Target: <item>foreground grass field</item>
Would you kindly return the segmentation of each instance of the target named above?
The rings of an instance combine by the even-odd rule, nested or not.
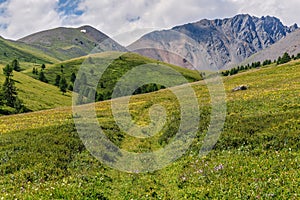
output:
[[[284,65],[268,67],[253,70],[230,77],[224,79],[227,96],[227,117],[221,137],[212,151],[206,157],[199,157],[198,152],[201,147],[202,135],[209,125],[209,116],[210,110],[209,95],[204,82],[199,82],[193,85],[199,99],[201,112],[201,126],[198,135],[185,156],[163,169],[153,173],[137,174],[120,172],[103,165],[90,155],[79,138],[73,122],[71,108],[65,108],[5,117],[0,117],[0,190],[2,199],[300,199],[300,193],[300,82],[300,62],[295,62]],[[111,101],[96,104],[97,116],[100,123],[108,138],[118,146],[129,151],[138,152],[147,152],[164,146],[178,129],[179,119],[178,103],[173,95],[167,89],[154,93],[132,97],[130,109],[134,119],[139,124],[145,124],[149,121],[148,110],[153,103],[161,103],[168,111],[167,128],[157,135],[149,139],[136,139],[121,132],[113,119],[110,107]],[[231,92],[232,88],[242,84],[248,85],[249,89],[245,91]]]

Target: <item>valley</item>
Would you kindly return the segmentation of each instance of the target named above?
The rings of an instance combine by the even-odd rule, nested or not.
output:
[[[300,66],[298,42],[299,30],[297,25],[286,26],[277,18],[268,16],[260,18],[246,14],[230,18],[211,20],[206,19],[164,30],[148,33],[126,47],[91,26],[81,26],[77,28],[60,27],[35,33],[14,41],[0,37],[0,199],[299,199],[300,195]],[[158,170],[141,171],[135,170],[119,170],[112,167],[118,160],[107,153],[101,154],[110,165],[95,157],[96,153],[87,148],[92,134],[80,135],[80,129],[91,126],[90,118],[80,127],[77,120],[85,118],[75,108],[95,107],[95,119],[107,139],[115,146],[117,153],[148,154],[162,151],[175,141],[179,144],[192,141],[182,156]],[[216,142],[205,150],[210,128],[215,128],[211,119],[222,120],[212,114],[220,104],[224,105],[225,118]],[[113,111],[113,106],[123,108],[127,99],[130,120],[143,130],[144,137],[137,137],[124,129],[116,119],[116,114],[121,116],[121,125],[125,120],[126,114],[124,110]],[[199,118],[198,127],[182,127],[182,116],[187,117],[189,124]],[[18,98],[18,104],[2,97],[8,93]],[[213,102],[219,92],[224,91],[224,102]],[[199,105],[190,104],[194,94]],[[177,134],[181,130],[187,131],[179,140]],[[146,127],[153,124],[156,125],[148,134]],[[174,156],[181,149],[173,148]],[[187,111],[182,108],[184,104],[189,104]],[[134,87],[130,97],[126,92]],[[131,164],[135,167],[135,160],[127,160]],[[145,165],[155,162],[143,160]],[[220,82],[209,82],[217,77]],[[155,159],[164,159],[164,153]],[[211,92],[211,87],[221,89]],[[128,127],[133,133],[136,127]],[[191,88],[193,95],[186,93]],[[190,139],[190,132],[196,135]],[[155,127],[158,131],[151,135]],[[18,109],[21,103],[24,109]],[[148,80],[144,77],[155,77]],[[181,95],[179,100],[176,92]]]

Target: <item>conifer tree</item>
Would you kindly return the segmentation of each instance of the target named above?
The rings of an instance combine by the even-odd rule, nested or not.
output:
[[[67,92],[68,85],[66,80],[65,77],[62,77],[59,84],[60,91],[64,93],[63,94]]]
[[[12,62],[12,66],[13,70],[17,71],[18,72],[22,71],[21,70],[20,65],[17,59],[14,59]]]
[[[5,68],[3,68],[3,73],[5,76],[5,81],[2,87],[2,94],[1,94],[4,104],[8,105],[6,106],[14,107],[15,103],[17,99],[17,91],[15,85],[15,81],[12,79],[13,75],[13,67],[7,64]]]

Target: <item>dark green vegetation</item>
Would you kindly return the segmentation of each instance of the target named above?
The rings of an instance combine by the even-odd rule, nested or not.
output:
[[[157,172],[144,174],[133,174],[120,172],[104,166],[89,154],[80,140],[74,127],[71,108],[51,110],[28,114],[0,118],[0,177],[0,186],[1,196],[8,199],[166,199],[299,199],[300,193],[300,115],[300,89],[299,85],[300,75],[300,61],[294,61],[287,64],[254,69],[234,76],[224,78],[227,95],[227,117],[223,132],[214,149],[205,157],[198,157],[198,152],[201,147],[202,133],[205,133],[209,122],[210,105],[208,92],[203,81],[193,85],[199,99],[201,112],[201,127],[195,140],[186,155],[169,166]],[[145,152],[160,148],[169,142],[171,136],[177,131],[180,120],[178,113],[178,103],[173,95],[167,89],[150,94],[133,96],[131,100],[130,110],[135,121],[142,126],[149,122],[148,111],[152,104],[159,103],[167,109],[168,113],[167,125],[162,131],[152,138],[148,139],[136,139],[120,131],[112,116],[110,108],[110,101],[97,103],[96,107],[98,119],[108,138],[120,147],[126,150],[136,152]],[[233,87],[243,84],[249,85],[249,89],[244,91],[230,92]],[[64,66],[65,74],[72,74],[66,70]],[[54,73],[52,81],[56,79]]]
[[[20,94],[17,102],[24,103],[24,109],[17,111],[9,106],[0,106],[0,115],[4,115],[27,111],[35,111],[71,105],[71,92],[73,89],[74,82],[76,79],[76,74],[82,63],[85,62],[89,63],[93,59],[105,60],[105,58],[115,54],[120,55],[123,53],[103,53],[90,56],[93,58],[83,57],[74,59],[56,64],[40,63],[42,64],[24,62],[14,59],[6,62],[15,69],[13,79],[15,83],[16,92]],[[106,99],[110,99],[113,88],[113,86],[122,75],[127,71],[140,64],[155,63],[165,65],[165,64],[131,53],[127,53],[121,56],[123,60],[116,59],[104,74],[102,81],[99,85],[96,96],[99,101]],[[197,71],[187,70],[171,65],[170,66],[184,76],[189,81],[196,81],[201,79],[201,77]],[[91,63],[91,66],[85,75],[93,76],[96,75],[103,65],[97,66]],[[145,89],[136,92],[136,94],[150,92],[163,88],[155,85],[152,87],[145,87]],[[83,96],[89,97],[93,91],[88,88]],[[1,86],[5,81],[5,76],[0,72],[0,80]]]
[[[272,63],[272,61],[267,59],[263,62],[262,63],[258,61],[251,64],[243,65],[233,68],[229,70],[223,71],[222,74],[224,76],[234,75],[242,71],[244,71],[255,68],[259,68],[263,66],[269,65],[273,64]],[[296,60],[300,59],[300,54],[299,52],[296,56],[294,55],[290,56],[286,51],[286,54],[285,52],[281,58],[281,56],[276,60],[273,63],[275,63],[278,65],[287,63],[291,61],[292,60]]]
[[[13,60],[12,65],[7,64],[3,69],[3,73],[5,77],[5,80],[1,89],[0,90],[0,104],[1,108],[4,105],[8,107],[9,109],[4,110],[0,109],[0,114],[8,114],[10,109],[14,109],[14,113],[21,113],[27,111],[28,111],[25,107],[20,99],[19,99],[16,87],[15,86],[15,81],[13,78],[13,71],[16,70],[20,70],[19,65],[17,60]]]
[[[14,71],[13,74],[13,79],[15,83],[15,87],[16,87],[19,99],[23,102],[25,106],[28,110],[35,111],[53,108],[64,106],[70,106],[72,101],[70,92],[65,95],[62,95],[58,88],[49,84],[44,83],[38,80],[32,78],[26,75],[22,72],[18,72]],[[11,108],[3,105],[0,109],[2,114],[10,114],[15,113],[15,110]],[[0,82],[1,88],[4,83],[6,78],[2,72],[4,67],[0,65]],[[23,63],[20,65],[23,66]]]
[[[115,53],[112,52],[108,53],[97,54],[89,57],[84,57],[62,62],[48,67],[44,70],[40,69],[40,71],[43,71],[43,76],[49,83],[62,88],[60,82],[64,77],[66,82],[63,83],[65,89],[73,89],[73,85],[76,78],[76,75],[79,69],[83,64],[86,69],[80,78],[83,79],[83,85],[91,86],[93,81],[98,81],[96,77],[100,78],[99,73],[103,73],[98,85],[97,90],[96,100],[99,101],[110,99],[115,85],[123,75],[135,67],[148,64],[163,65],[169,66],[183,75],[189,82],[193,82],[201,80],[199,72],[178,67],[173,65],[167,64],[132,53]],[[159,90],[162,87],[158,85],[149,85],[136,91],[136,94],[151,92]],[[32,70],[27,70],[27,74],[32,77],[41,80],[41,73],[39,75],[32,73]],[[83,96],[88,97],[90,93],[96,93],[87,87]],[[111,59],[116,55],[120,55],[115,59]],[[131,81],[133,85],[134,79]],[[165,77],[168,77],[167,73]]]

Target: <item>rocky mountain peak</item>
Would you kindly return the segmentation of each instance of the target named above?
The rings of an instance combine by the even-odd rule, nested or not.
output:
[[[146,35],[136,42],[134,46],[149,44],[154,48],[158,45],[164,45],[163,49],[185,56],[193,64],[197,56],[204,58],[205,62],[198,63],[197,65],[209,65],[209,67],[226,68],[239,63],[255,53],[264,49],[275,43],[285,37],[290,33],[298,29],[297,23],[290,27],[284,25],[278,18],[269,16],[257,17],[246,14],[240,14],[231,18],[208,20],[209,19],[204,19],[197,22],[174,27],[171,30],[162,32],[160,31]],[[179,45],[177,41],[170,41],[174,31],[185,35],[193,40],[194,40],[193,48],[183,41],[180,42],[183,44]],[[160,59],[166,57],[152,52],[151,55],[144,55],[153,57],[156,59]],[[191,54],[190,50],[193,49],[194,58]],[[179,65],[185,65],[182,63],[172,63]],[[176,40],[174,36],[172,40]]]

